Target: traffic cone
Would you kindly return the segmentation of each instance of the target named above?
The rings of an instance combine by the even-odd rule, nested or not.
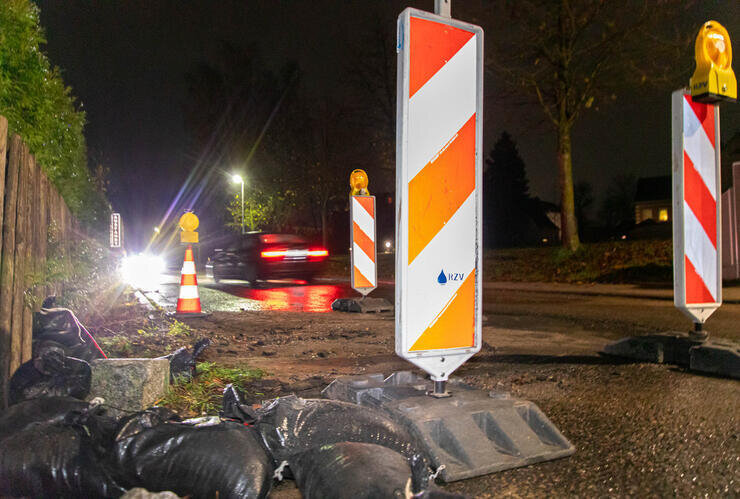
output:
[[[181,275],[181,281],[175,317],[201,317],[207,315],[202,313],[198,290],[196,271],[195,264],[193,256],[192,245],[188,245],[185,254]]]

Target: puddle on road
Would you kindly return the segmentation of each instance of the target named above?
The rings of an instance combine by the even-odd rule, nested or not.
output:
[[[246,299],[246,301],[239,301],[239,307],[246,310],[254,311],[265,310],[311,312],[321,313],[330,312],[332,303],[335,299],[349,295],[353,291],[345,286],[331,285],[287,285],[279,285],[272,287],[252,288],[247,286],[223,284],[209,287],[220,290],[238,297]],[[274,286],[271,282],[267,286]]]

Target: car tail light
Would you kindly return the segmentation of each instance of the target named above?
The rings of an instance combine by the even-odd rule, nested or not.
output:
[[[323,248],[313,248],[308,251],[308,256],[316,258],[317,257],[323,258],[328,256],[328,250],[327,250]]]
[[[265,259],[269,259],[274,260],[282,259],[287,255],[287,250],[266,250],[261,252],[261,257]]]

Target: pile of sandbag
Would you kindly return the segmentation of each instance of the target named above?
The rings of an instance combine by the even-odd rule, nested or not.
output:
[[[128,490],[165,491],[194,498],[262,498],[268,496],[275,479],[293,478],[305,498],[455,497],[434,489],[432,469],[417,436],[382,412],[344,402],[291,396],[275,399],[256,408],[243,402],[243,397],[232,385],[225,388],[221,415],[184,421],[169,409],[154,407],[117,418],[111,417],[103,402],[84,402],[90,391],[91,371],[88,361],[105,356],[92,335],[68,309],[54,309],[49,304],[35,317],[32,360],[22,365],[10,379],[10,408],[0,414],[0,497],[121,497]],[[210,342],[202,339],[191,351],[183,348],[167,356],[173,377],[189,379],[195,372],[196,358]]]
[[[229,386],[225,392],[222,416],[182,421],[177,414],[165,408],[155,407],[115,420],[106,414],[105,405],[90,404],[70,397],[43,397],[17,403],[0,415],[0,496],[119,497],[128,489],[142,488],[152,492],[169,491],[180,496],[232,498],[266,498],[275,479],[293,478],[305,498],[455,497],[433,489],[429,464],[413,434],[378,411],[338,401],[302,399],[294,396],[275,399],[256,409],[244,403],[236,390]]]

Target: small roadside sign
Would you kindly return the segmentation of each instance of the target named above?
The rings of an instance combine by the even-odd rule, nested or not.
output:
[[[674,274],[674,305],[700,325],[722,304],[721,255],[721,224],[718,200],[721,192],[720,181],[720,149],[719,106],[695,101],[686,88],[672,93],[672,142]]]
[[[429,373],[434,381],[446,381],[451,373],[479,350],[481,345],[482,248],[481,244],[482,152],[483,29],[474,25],[410,8],[402,12],[398,20],[397,154],[396,329],[396,353]]]
[[[123,245],[123,229],[121,217],[120,213],[113,212],[110,217],[109,236],[110,248],[121,248]]]

